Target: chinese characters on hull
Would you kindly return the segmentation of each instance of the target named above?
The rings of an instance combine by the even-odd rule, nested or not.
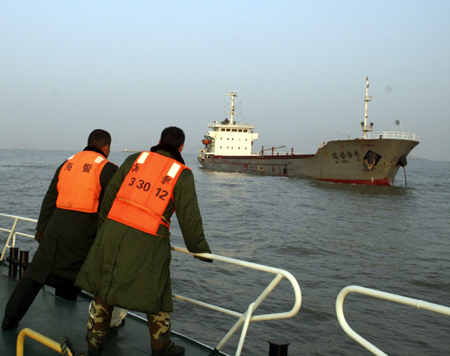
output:
[[[353,150],[355,151],[346,151],[348,152],[343,151],[339,153],[335,152],[331,154],[332,159],[334,159],[336,164],[337,163],[348,163],[350,159],[351,160],[354,160],[359,161],[360,159],[360,154],[358,150]]]

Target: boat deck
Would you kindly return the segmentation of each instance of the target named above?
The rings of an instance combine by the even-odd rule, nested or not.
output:
[[[90,299],[89,295],[80,295],[77,301],[68,301],[54,295],[53,288],[44,286],[27,313],[17,327],[6,331],[2,330],[0,334],[0,355],[15,355],[17,337],[22,329],[29,328],[59,343],[62,336],[67,336],[73,344],[76,351],[87,350],[85,336]],[[150,338],[146,321],[137,316],[129,315],[125,318],[125,325],[114,328],[110,328],[101,353],[102,356],[114,355],[119,356],[131,355],[136,356],[151,355]],[[7,278],[8,270],[7,266],[3,262],[1,266],[0,289],[0,298],[1,316],[3,320],[5,306],[17,283]],[[185,347],[187,355],[196,355],[201,356],[210,354],[212,349],[183,336],[173,333],[172,340],[178,345]],[[26,336],[24,347],[24,355],[38,356],[43,355],[57,355],[58,353]]]

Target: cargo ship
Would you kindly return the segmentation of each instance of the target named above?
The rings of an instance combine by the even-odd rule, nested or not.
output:
[[[230,97],[230,118],[220,122],[216,121],[208,125],[209,130],[202,141],[204,146],[199,149],[198,160],[204,168],[218,171],[247,173],[265,176],[279,176],[295,178],[309,178],[328,182],[364,185],[393,186],[395,178],[400,167],[405,167],[407,163],[406,158],[413,148],[419,144],[420,137],[414,133],[387,131],[373,132],[373,123],[368,124],[368,103],[373,98],[368,94],[369,81],[367,76],[366,80],[365,111],[364,120],[361,124],[363,134],[362,138],[321,142],[316,154],[295,154],[292,148],[290,152],[280,152],[276,150],[286,147],[263,148],[258,152],[252,152],[253,141],[259,138],[259,134],[254,132],[255,126],[246,122],[242,123],[234,121],[237,92],[233,91],[226,95]],[[395,124],[400,125],[398,119]]]

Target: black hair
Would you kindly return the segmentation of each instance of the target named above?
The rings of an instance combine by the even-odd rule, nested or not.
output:
[[[107,131],[99,129],[96,129],[90,133],[87,144],[88,146],[95,147],[100,149],[106,146],[111,144],[111,136]]]
[[[174,147],[177,149],[183,145],[185,140],[185,135],[183,131],[179,128],[177,127],[167,127],[162,131],[160,139],[162,143],[165,143]]]

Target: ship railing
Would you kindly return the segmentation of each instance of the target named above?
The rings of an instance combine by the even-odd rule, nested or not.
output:
[[[263,145],[262,148],[258,153],[261,156],[271,156],[293,155],[293,149],[291,149],[291,152],[285,151],[287,152],[278,152],[280,151],[275,152],[276,150],[283,149],[287,150],[287,147],[285,146],[273,147],[265,148]]]
[[[388,355],[362,337],[351,328],[347,322],[344,315],[343,306],[345,297],[350,293],[357,293],[377,298],[426,310],[450,316],[450,307],[448,307],[433,303],[407,297],[389,293],[373,289],[353,285],[343,288],[338,295],[336,301],[336,312],[338,321],[345,332],[353,339],[375,355],[380,356],[386,356]]]
[[[210,355],[211,356],[216,355],[221,349],[238,330],[242,326],[241,334],[235,356],[238,356],[241,354],[245,339],[249,326],[250,322],[264,321],[291,318],[297,314],[301,306],[302,297],[300,287],[297,281],[293,275],[285,270],[240,260],[218,255],[205,253],[201,254],[193,254],[184,248],[172,246],[172,250],[181,253],[197,256],[243,267],[276,275],[264,290],[254,301],[250,303],[246,311],[243,312],[231,310],[204,302],[179,295],[173,295],[174,298],[236,317],[237,321],[217,345]],[[285,277],[291,283],[294,293],[294,297],[292,309],[288,311],[266,314],[254,315],[255,311],[267,297]],[[20,221],[37,223],[36,219],[28,218],[0,213],[0,217],[9,218],[13,220],[11,229],[0,228],[0,230],[9,233],[0,259],[0,263],[3,259],[7,248],[11,247],[15,247],[16,237],[18,235],[30,238],[35,238],[31,235],[17,231],[17,226]]]
[[[237,318],[236,322],[217,345],[213,351],[209,356],[216,355],[221,349],[238,330],[242,326],[241,334],[235,356],[241,355],[243,346],[250,322],[273,320],[291,318],[297,314],[301,305],[301,292],[299,284],[292,274],[284,270],[267,266],[231,258],[218,255],[205,253],[201,254],[196,254],[190,253],[187,249],[173,246],[172,250],[186,254],[193,255],[256,270],[274,274],[275,278],[271,281],[263,292],[250,304],[245,312],[235,311],[224,308],[197,300],[177,295],[173,295],[174,298],[213,310],[219,312],[233,316]],[[267,314],[254,315],[255,311],[280,282],[284,277],[291,283],[294,293],[294,304],[291,311]]]
[[[410,140],[419,142],[420,140],[420,136],[414,133],[410,133],[401,131],[376,131],[378,132],[373,132],[367,133],[367,138],[370,139],[397,139]]]
[[[23,328],[20,332],[17,338],[16,347],[16,356],[24,356],[24,349],[25,337],[27,336],[32,339],[46,346],[51,349],[52,349],[61,354],[64,354],[72,356],[74,353],[70,349],[66,349],[66,353],[64,353],[61,347],[61,344],[33,330],[29,328]]]
[[[0,226],[0,231],[7,232],[9,234],[6,241],[0,256],[0,262],[4,260],[6,250],[11,247],[15,247],[16,237],[17,235],[33,238],[34,240],[34,236],[32,235],[16,231],[19,221],[24,221],[28,222],[37,223],[36,219],[27,218],[18,216],[0,213],[0,217],[10,218],[13,219],[12,227],[10,229],[2,228]]]
[[[228,123],[217,121],[212,122],[214,123],[209,123],[208,126],[210,128],[215,128],[220,127],[227,128],[231,128],[234,126],[237,128],[254,129],[255,127],[254,125],[246,122],[242,123],[238,122],[232,122],[234,123],[226,122]]]
[[[294,154],[287,152],[271,152],[265,153],[267,152],[261,153],[261,151],[257,153],[252,153],[253,155],[264,156],[290,156]]]

